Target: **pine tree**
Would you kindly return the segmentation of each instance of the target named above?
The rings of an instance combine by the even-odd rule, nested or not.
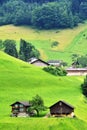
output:
[[[32,44],[25,41],[26,40],[21,39],[20,42],[20,48],[19,53],[19,57],[21,60],[28,61],[28,59],[30,59],[32,57],[37,57],[38,58],[40,54],[39,55],[39,51],[36,49],[35,48]]]
[[[18,56],[17,49],[16,48],[16,44],[14,43],[17,43],[13,40],[12,40],[6,39],[8,40],[5,40],[3,44],[4,44],[4,49],[5,47],[4,52],[5,52],[10,55],[17,58]]]

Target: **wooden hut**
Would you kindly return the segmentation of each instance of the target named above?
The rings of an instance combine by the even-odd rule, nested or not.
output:
[[[12,104],[11,105],[12,109],[11,113],[12,111],[12,116],[21,116],[23,117],[26,116],[24,117],[28,116],[28,109],[31,105],[28,103],[30,102],[18,101]]]
[[[53,116],[72,116],[73,118],[74,114],[74,107],[64,101],[61,100],[51,106],[50,107],[50,114]]]

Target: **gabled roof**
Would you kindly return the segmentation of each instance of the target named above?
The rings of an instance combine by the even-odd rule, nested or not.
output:
[[[32,63],[33,61],[37,61],[37,58],[35,57],[33,57],[27,60],[29,61],[27,62]]]
[[[36,59],[36,60],[29,62],[32,64],[38,61],[40,61],[48,65],[50,64],[40,59]]]
[[[15,104],[19,103],[23,105],[29,107],[27,106],[31,106],[31,103],[30,105],[28,101],[17,101],[14,103],[10,105],[13,106]]]
[[[68,103],[62,100],[59,101],[51,106],[50,107],[50,108],[54,106],[60,102],[61,102],[66,105],[69,106],[69,107],[74,109],[74,107]]]

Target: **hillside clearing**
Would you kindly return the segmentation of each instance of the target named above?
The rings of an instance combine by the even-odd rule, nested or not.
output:
[[[17,46],[19,49],[19,41],[21,38],[26,40],[30,42],[38,48],[36,49],[39,49],[41,54],[41,58],[45,60],[52,59],[61,59],[69,63],[70,65],[71,61],[71,56],[73,53],[77,53],[82,54],[85,52],[86,54],[86,38],[82,40],[81,41],[82,37],[81,33],[82,34],[86,34],[87,30],[87,23],[83,24],[80,24],[79,26],[72,29],[56,30],[40,30],[34,29],[30,27],[26,26],[15,26],[11,25],[1,26],[0,29],[0,36],[2,40],[9,39],[13,39],[17,41]],[[53,41],[57,41],[59,42],[58,46],[52,48],[51,45]],[[82,50],[78,50],[78,48],[82,48]],[[76,39],[78,40],[75,40]]]
[[[40,30],[34,29],[30,27],[26,26],[17,26],[9,25],[1,26],[0,29],[0,36],[2,40],[9,39],[7,38],[13,39],[17,41],[18,41],[22,38],[29,41],[47,41],[51,42],[54,41],[58,41],[60,43],[57,49],[57,50],[62,51],[72,42],[73,38],[85,29],[87,28],[87,24],[80,24],[79,26],[74,28],[75,29],[71,29],[55,30]]]

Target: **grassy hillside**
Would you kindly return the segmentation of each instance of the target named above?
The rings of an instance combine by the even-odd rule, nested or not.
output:
[[[41,30],[33,29],[27,26],[18,26],[16,27],[12,25],[1,26],[0,29],[0,35],[1,39],[5,40],[6,39],[13,39],[17,41],[17,45],[19,48],[19,42],[20,38],[22,38],[30,42],[36,46],[39,50],[41,54],[41,58],[45,60],[52,59],[61,59],[68,62],[69,64],[71,61],[71,55],[77,53],[82,54],[86,53],[86,49],[85,49],[87,46],[86,42],[87,40],[86,33],[87,35],[87,23],[83,24],[81,24],[77,27],[73,29],[57,30]],[[57,47],[53,47],[53,49],[51,46],[53,41],[58,41],[59,43]],[[79,49],[77,48],[81,48],[81,50]],[[82,35],[86,34],[85,35],[85,36]]]
[[[21,61],[7,55],[2,52],[0,52],[0,129],[3,130],[29,130],[27,129],[36,130],[58,130],[78,130],[76,129],[83,130],[81,129],[87,130],[87,103],[83,102],[86,101],[81,93],[80,85],[83,81],[83,77],[56,77],[45,72],[40,68],[33,66]],[[42,117],[36,118],[12,118],[10,117],[11,109],[10,104],[18,100],[30,100],[34,95],[38,94],[44,99],[45,105],[49,107],[51,105],[61,99],[62,99],[68,102],[74,106],[75,106],[75,113],[77,117],[78,118],[73,119],[65,118],[47,118],[47,119]],[[48,111],[45,113],[48,113],[49,109]]]

